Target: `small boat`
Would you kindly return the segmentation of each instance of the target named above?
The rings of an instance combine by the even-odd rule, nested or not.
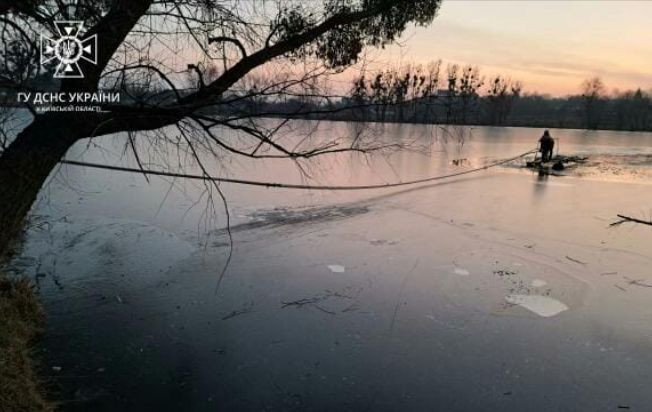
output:
[[[564,170],[568,167],[576,166],[587,161],[588,157],[572,156],[564,156],[558,154],[552,158],[549,162],[544,162],[535,156],[534,160],[530,160],[526,161],[526,167],[532,169],[538,169],[540,173],[550,173],[550,171],[559,172]]]

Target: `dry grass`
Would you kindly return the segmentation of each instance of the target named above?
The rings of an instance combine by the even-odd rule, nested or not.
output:
[[[36,373],[31,344],[39,332],[43,317],[43,312],[30,282],[25,279],[10,279],[0,273],[0,411],[5,412],[30,411],[53,411],[53,406],[45,400],[43,386]]]

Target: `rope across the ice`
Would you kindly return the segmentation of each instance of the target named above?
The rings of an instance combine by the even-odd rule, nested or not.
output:
[[[538,150],[531,150],[517,156],[490,163],[484,166],[449,174],[429,177],[410,181],[384,184],[343,186],[331,185],[319,185],[295,184],[250,180],[209,176],[207,175],[187,174],[135,168],[124,167],[70,160],[61,160],[60,163],[70,165],[125,172],[145,174],[148,175],[180,178],[196,180],[212,181],[222,183],[226,183],[274,188],[313,190],[341,191],[346,190],[360,190],[383,189],[417,184],[424,183],[461,176],[485,170],[505,164],[519,159],[536,152]]]

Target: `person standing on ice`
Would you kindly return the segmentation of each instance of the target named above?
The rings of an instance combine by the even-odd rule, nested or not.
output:
[[[554,140],[551,136],[548,130],[545,130],[544,135],[539,139],[540,147],[540,151],[542,154],[542,162],[547,162],[552,160],[554,144],[555,144]]]

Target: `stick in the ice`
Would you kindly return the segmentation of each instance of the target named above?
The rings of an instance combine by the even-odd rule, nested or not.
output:
[[[626,222],[630,222],[648,225],[652,226],[652,221],[647,221],[630,217],[624,215],[618,214],[617,216],[622,220],[610,224],[610,226],[614,226],[619,225]]]

